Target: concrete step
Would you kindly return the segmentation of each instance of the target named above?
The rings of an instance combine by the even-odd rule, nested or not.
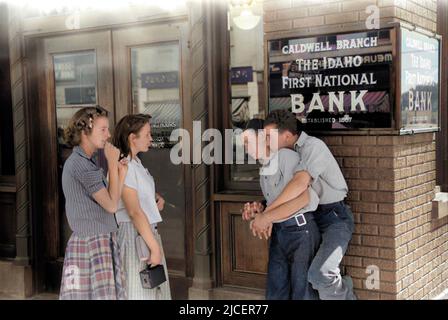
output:
[[[33,292],[32,285],[32,270],[30,266],[24,266],[16,265],[13,260],[0,260],[0,295],[11,296],[19,297],[23,299],[31,296]]]
[[[44,293],[35,295],[32,296],[27,298],[23,298],[23,296],[13,295],[4,294],[0,294],[0,300],[58,300],[58,295],[56,294],[47,293]]]
[[[231,287],[223,287],[219,288],[214,288],[211,295],[213,300],[265,300],[265,291],[263,290],[247,289],[243,288]]]

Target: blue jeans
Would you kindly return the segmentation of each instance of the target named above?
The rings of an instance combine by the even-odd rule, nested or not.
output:
[[[318,290],[320,299],[325,300],[351,300],[356,298],[353,292],[353,285],[350,277],[341,277],[339,266],[342,259],[346,251],[354,230],[354,222],[353,215],[349,207],[343,201],[327,205],[320,205],[314,214],[316,222],[322,235],[322,242],[318,251],[310,267],[308,274],[308,279],[314,289]]]
[[[274,223],[270,242],[267,284],[266,299],[271,300],[318,300],[318,296],[317,291],[313,289],[307,278],[309,267],[318,248],[320,243],[320,235],[312,214],[306,215],[307,223],[301,226],[282,223]]]

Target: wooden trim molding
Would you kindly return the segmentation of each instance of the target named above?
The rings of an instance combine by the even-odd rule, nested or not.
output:
[[[441,64],[440,68],[441,72],[441,79],[440,106],[439,110],[441,119],[440,126],[441,130],[437,133],[436,154],[436,162],[437,184],[441,186],[441,191],[448,192],[448,98],[447,94],[448,88],[448,43],[447,39],[448,35],[448,3],[445,1],[437,1],[437,33],[442,36],[441,47],[442,47]]]
[[[14,176],[0,176],[0,193],[15,193],[17,189],[16,188],[16,177]]]
[[[31,169],[30,156],[29,115],[26,96],[26,80],[24,76],[25,60],[23,52],[24,44],[24,40],[21,30],[22,17],[21,12],[16,6],[9,6],[9,39],[10,55],[12,104],[13,108],[14,136],[16,179],[16,216],[17,220],[16,233],[16,246],[17,250],[15,259],[15,263],[19,265],[29,265],[31,261],[31,225],[30,221],[31,211]]]

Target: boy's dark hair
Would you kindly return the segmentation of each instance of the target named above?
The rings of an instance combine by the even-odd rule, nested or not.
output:
[[[270,112],[264,122],[265,127],[271,124],[275,124],[280,133],[284,132],[285,130],[290,132],[293,134],[299,134],[302,130],[302,125],[300,121],[296,118],[295,114],[287,110],[280,109],[276,110]]]
[[[244,130],[250,130],[248,129],[255,130],[255,131],[262,130],[264,127],[264,120],[262,119],[258,119],[254,118],[249,120]]]

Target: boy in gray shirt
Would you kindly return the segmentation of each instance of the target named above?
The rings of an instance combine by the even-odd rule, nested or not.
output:
[[[319,205],[313,215],[322,237],[322,242],[310,267],[308,274],[308,280],[319,293],[319,298],[323,300],[351,300],[356,299],[351,278],[347,275],[342,276],[340,270],[340,264],[350,242],[354,228],[354,219],[350,208],[344,200],[348,192],[348,188],[341,170],[337,162],[329,149],[323,141],[308,135],[302,131],[301,125],[294,114],[286,110],[275,110],[270,113],[264,122],[264,132],[267,140],[277,142],[278,148],[285,148],[294,149],[300,158],[300,163],[297,168],[297,172],[273,203],[265,209],[261,204],[255,204],[256,212],[264,212],[269,217],[275,210],[275,215],[281,215],[285,217],[293,215],[302,206],[291,206],[290,202],[297,197],[301,198],[302,192],[306,192],[311,184],[319,197]],[[261,215],[257,215],[252,227],[254,233],[264,233],[272,218],[258,219]],[[279,133],[271,138],[271,132]]]

